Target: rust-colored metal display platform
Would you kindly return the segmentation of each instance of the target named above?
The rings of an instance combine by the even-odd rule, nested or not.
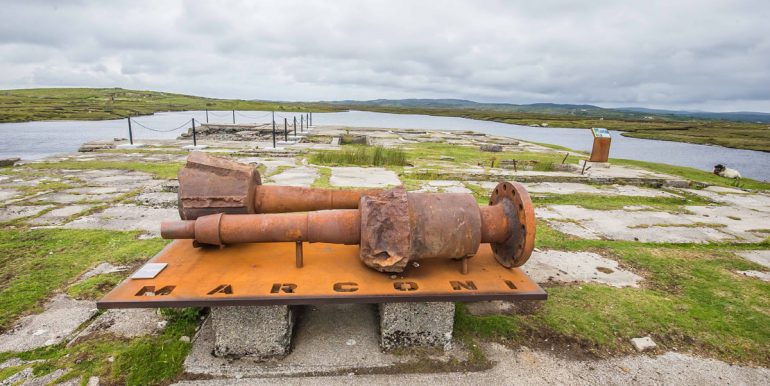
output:
[[[418,264],[411,264],[402,274],[390,275],[375,271],[365,266],[359,259],[358,246],[317,243],[304,245],[304,268],[295,268],[295,243],[281,243],[241,244],[219,249],[194,248],[191,240],[177,240],[170,244],[148,263],[167,263],[155,277],[147,279],[127,279],[97,303],[98,308],[146,308],[200,306],[226,306],[335,303],[363,303],[433,301],[527,300],[544,300],[548,295],[518,268],[505,268],[496,261],[488,244],[482,244],[477,254],[468,261],[468,274],[461,274],[461,262],[442,259],[421,260]]]

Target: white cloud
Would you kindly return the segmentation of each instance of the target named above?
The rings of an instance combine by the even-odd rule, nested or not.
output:
[[[302,100],[444,97],[517,103],[550,102],[724,110],[747,109],[770,111],[770,3],[764,0],[744,1],[536,1],[288,1],[266,2],[238,1],[27,1],[4,4],[4,22],[0,26],[0,87],[90,86],[152,89],[221,97]]]

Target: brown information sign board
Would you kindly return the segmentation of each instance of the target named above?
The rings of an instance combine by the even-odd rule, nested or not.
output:
[[[442,259],[423,260],[409,266],[405,272],[393,275],[375,271],[365,266],[358,259],[358,245],[340,245],[320,243],[304,244],[304,267],[295,267],[295,243],[271,243],[234,245],[221,249],[207,249],[193,248],[191,240],[176,240],[148,262],[168,264],[157,276],[147,279],[127,279],[97,303],[98,308],[141,308],[207,306],[227,306],[335,303],[361,303],[437,301],[526,300],[544,300],[548,295],[518,268],[510,269],[501,266],[494,258],[488,244],[482,244],[477,255],[469,260],[468,274],[461,274],[461,262]]]

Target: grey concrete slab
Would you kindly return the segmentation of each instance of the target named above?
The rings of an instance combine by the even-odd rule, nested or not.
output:
[[[421,189],[417,191],[424,192],[433,192],[456,193],[473,193],[470,189],[466,188],[463,182],[459,181],[445,180],[432,180],[424,183]]]
[[[119,186],[93,187],[90,187],[82,187],[67,189],[62,191],[62,193],[74,194],[81,195],[109,195],[116,196],[122,193],[125,193],[131,190],[130,188]]]
[[[584,183],[572,182],[539,182],[535,183],[524,183],[524,185],[530,193],[562,194],[566,195],[571,194],[592,194],[608,196],[624,196],[647,197],[677,197],[678,195],[659,189],[630,185],[613,184],[611,185],[593,185]],[[487,181],[470,181],[486,189],[492,189],[496,186],[497,182]]]
[[[768,237],[770,230],[770,212],[759,211],[749,208],[737,206],[689,206],[685,208],[691,213],[682,215],[682,217],[696,223],[702,223],[720,226],[720,231],[731,234],[746,242],[762,242]]]
[[[766,282],[770,282],[770,272],[766,272],[749,270],[750,271],[737,271],[737,274],[738,273],[745,276],[752,277],[759,279]]]
[[[17,190],[8,188],[0,188],[0,203],[7,200],[18,197],[21,193]]]
[[[126,338],[131,338],[156,334],[162,330],[164,318],[159,314],[159,310],[155,309],[110,309],[100,315],[90,324],[77,335],[73,342],[89,337],[101,334],[108,334],[114,336]]]
[[[57,344],[69,338],[78,327],[92,317],[96,312],[95,302],[74,300],[65,295],[56,295],[45,307],[43,313],[22,317],[13,328],[0,336],[0,352],[13,351],[27,351],[37,348]]]
[[[85,211],[93,207],[93,205],[84,204],[82,205],[70,205],[52,210],[28,221],[30,224],[39,225],[62,225],[66,220],[72,216]]]
[[[0,209],[0,222],[13,220],[25,217],[32,216],[36,215],[41,212],[52,207],[52,205],[10,205]]]
[[[334,186],[345,187],[384,187],[401,185],[401,182],[396,174],[392,171],[382,168],[342,167],[331,167],[332,172],[330,179],[330,184]]]
[[[81,282],[85,280],[98,275],[114,273],[127,271],[129,268],[126,266],[117,265],[119,266],[104,262],[91,269],[85,273],[79,278],[78,282]]]
[[[618,288],[627,287],[639,287],[642,277],[620,267],[617,261],[612,260],[592,252],[574,252],[551,250],[535,251],[526,264],[522,267],[525,273],[538,283],[556,282],[560,283],[581,282],[596,282]]]
[[[250,157],[246,161],[252,163],[256,165],[265,165],[265,175],[270,175],[274,173],[278,168],[283,167],[294,167],[298,166],[293,158],[284,158],[268,159],[257,157]],[[240,159],[239,158],[238,162],[244,162],[244,160]]]
[[[269,180],[274,184],[288,186],[302,186],[306,187],[312,185],[314,181],[318,178],[318,170],[315,168],[307,166],[301,166],[288,169],[280,173],[267,178]]]
[[[750,241],[739,239],[735,234],[722,231],[723,226],[726,230],[730,226],[716,217],[693,216],[656,211],[597,210],[587,209],[573,205],[553,205],[546,207],[536,207],[536,214],[539,218],[547,220],[550,225],[561,231],[578,237],[649,242],[698,243],[716,241]],[[687,207],[687,210],[700,211],[704,208],[719,208],[717,207]],[[755,239],[751,234],[744,232],[741,237],[746,236]]]
[[[767,268],[770,268],[770,250],[756,250],[754,251],[744,251],[736,252],[736,254],[746,259],[761,265]]]
[[[726,193],[728,194],[714,192],[713,189],[705,189],[701,190],[693,189],[684,189],[684,191],[704,197],[715,202],[729,205],[735,207],[749,209],[765,213],[770,213],[770,195],[763,193],[756,193],[748,194],[745,192],[737,193]]]
[[[138,202],[140,205],[158,208],[176,208],[178,204],[178,194],[171,192],[145,192],[135,197],[134,201]]]
[[[64,375],[69,371],[62,369],[56,369],[54,371],[39,377],[30,378],[23,382],[20,386],[45,386],[50,385],[57,379]]]
[[[98,195],[76,194],[72,194],[61,192],[55,192],[37,196],[29,201],[32,202],[48,202],[62,204],[72,204],[82,202],[97,202],[110,201],[114,200],[117,196],[109,195]]]
[[[138,186],[153,180],[152,176],[150,174],[137,172],[128,172],[115,170],[109,175],[86,179],[86,182],[90,185],[94,185],[113,186],[117,185],[128,186]]]
[[[742,190],[737,188],[726,187],[720,186],[709,186],[702,189],[704,190],[713,192],[718,193],[744,194],[748,194],[748,192]]]
[[[177,210],[173,208],[152,208],[134,205],[119,205],[108,208],[101,212],[81,217],[63,226],[64,228],[83,229],[102,229],[123,231],[124,230],[140,230],[156,237],[160,235],[160,223],[165,220],[171,220],[178,219],[179,215]]]

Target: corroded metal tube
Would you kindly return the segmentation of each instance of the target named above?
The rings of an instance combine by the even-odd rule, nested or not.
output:
[[[195,239],[199,244],[218,245],[259,242],[321,242],[343,244],[360,244],[360,259],[369,267],[386,272],[402,272],[410,261],[431,258],[466,259],[475,255],[481,243],[490,243],[498,261],[506,267],[520,266],[527,260],[533,249],[535,228],[534,211],[525,189],[519,184],[502,183],[494,190],[489,206],[479,206],[470,194],[434,193],[408,193],[402,188],[391,189],[380,194],[362,196],[358,209],[341,209],[299,213],[235,215],[222,213],[200,217],[195,220],[164,222],[161,227],[161,237],[175,239]]]
[[[180,171],[178,175],[179,185],[178,198],[180,218],[184,220],[193,220],[202,216],[220,213],[235,214],[278,213],[311,211],[333,209],[356,209],[362,196],[380,193],[381,189],[324,189],[284,186],[269,186],[261,184],[261,176],[255,167],[200,152],[192,152],[188,157],[186,165]]]
[[[332,209],[357,209],[361,197],[365,195],[379,194],[382,189],[352,189],[340,190],[282,186],[260,185],[255,186],[254,203],[255,213],[279,213],[312,211]]]
[[[311,212],[276,214],[240,215],[217,214],[199,217],[195,220],[169,221],[161,224],[161,234],[164,239],[194,239],[201,244],[214,245],[224,245],[246,243],[302,241],[307,242],[320,242],[340,244],[358,244],[360,239],[360,215],[358,210],[349,209],[345,210],[331,210]]]

